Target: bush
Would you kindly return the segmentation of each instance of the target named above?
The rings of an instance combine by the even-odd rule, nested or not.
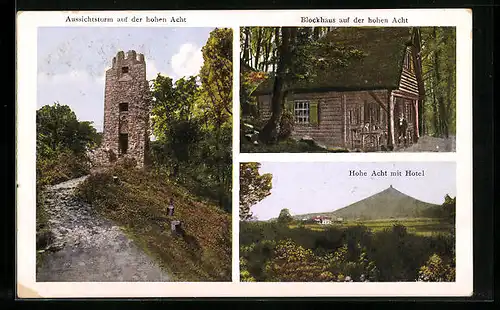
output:
[[[438,255],[434,253],[435,254],[431,255],[425,265],[420,268],[419,272],[418,281],[429,282],[455,282],[455,268],[449,264],[445,263],[443,259]]]
[[[279,242],[276,248],[273,259],[266,264],[266,272],[270,281],[289,282],[307,282],[313,280],[320,282],[334,281],[335,279],[334,275],[328,271],[325,264],[310,250],[295,244],[292,240],[288,239]]]
[[[76,154],[70,151],[63,151],[59,153],[56,153],[49,157],[37,157],[37,182],[41,185],[50,185],[62,182],[88,174],[90,171],[90,162],[87,156],[83,154]]]
[[[278,140],[282,141],[290,137],[291,133],[293,132],[295,119],[294,121],[294,116],[290,111],[286,110],[284,110],[280,120],[279,127]]]

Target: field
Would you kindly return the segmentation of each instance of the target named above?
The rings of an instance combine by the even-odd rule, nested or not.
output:
[[[449,223],[445,223],[439,219],[431,218],[408,218],[406,219],[383,219],[377,220],[355,221],[347,221],[340,223],[333,223],[329,225],[315,224],[304,224],[304,227],[316,231],[323,231],[330,227],[343,228],[352,227],[362,225],[367,227],[373,232],[382,231],[386,229],[391,229],[396,224],[404,225],[407,229],[407,232],[413,234],[421,236],[430,236],[434,234],[448,234],[453,225]],[[300,224],[293,224],[288,226],[291,228],[298,228]]]

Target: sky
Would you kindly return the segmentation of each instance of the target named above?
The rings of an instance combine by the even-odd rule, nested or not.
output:
[[[37,55],[37,108],[56,102],[70,106],[80,121],[93,121],[97,130],[102,132],[104,101],[104,78],[105,70],[111,66],[112,58],[120,51],[134,50],[145,55],[147,75],[147,79],[153,79],[159,73],[167,75],[176,80],[184,76],[197,75],[203,63],[201,49],[205,44],[213,28],[148,28],[140,27],[134,28],[53,27],[38,29]]]
[[[455,198],[456,192],[456,164],[451,162],[373,163],[334,163],[324,162],[306,163],[280,162],[276,163],[266,162],[261,162],[260,174],[269,173],[273,174],[271,195],[250,208],[253,213],[260,221],[278,217],[280,210],[287,207],[292,215],[309,213],[333,211],[363,199],[386,189],[391,185],[398,190],[421,201],[438,204],[443,204],[446,193]],[[406,169],[425,172],[423,177],[404,177]],[[349,170],[367,171],[368,177],[349,177]],[[387,171],[389,177],[373,177],[369,174],[374,170],[378,171],[382,170]],[[403,177],[390,177],[390,171],[402,170]]]

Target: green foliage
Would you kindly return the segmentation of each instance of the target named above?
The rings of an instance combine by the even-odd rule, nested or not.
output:
[[[247,262],[244,258],[240,258],[240,281],[243,282],[255,282],[255,278],[252,277],[247,269]]]
[[[321,230],[314,230],[307,228],[295,228],[275,222],[240,222],[240,255],[245,261],[246,271],[257,281],[392,281],[417,281],[419,272],[434,252],[452,265],[455,257],[454,236],[441,234],[422,236],[409,233],[404,225],[398,224],[384,230],[374,232],[362,225],[344,227],[334,226]],[[305,267],[296,262],[300,260]],[[294,273],[295,268],[298,272]]]
[[[71,151],[66,149],[50,154],[52,155],[38,156],[37,158],[36,167],[37,179],[37,183],[42,186],[55,184],[74,178],[82,176],[89,173],[90,167],[89,159],[85,153],[74,153]]]
[[[39,109],[36,114],[37,132],[37,156],[45,157],[49,157],[56,153],[64,150],[68,150],[77,153],[82,153],[88,149],[97,146],[98,135],[91,122],[83,121],[78,121],[74,112],[66,105],[62,105],[57,102],[52,105],[46,105]]]
[[[270,195],[270,191],[272,187],[272,175],[268,173],[262,175],[259,173],[260,163],[240,163],[240,202],[240,220],[248,220],[252,215],[250,208],[252,206],[266,197]]]
[[[216,29],[210,33],[210,36],[206,44],[202,49],[204,64],[200,71],[200,77],[202,85],[202,89],[204,96],[204,100],[210,107],[208,116],[217,128],[228,122],[232,114],[232,41],[232,29],[225,28]]]
[[[429,282],[455,282],[455,267],[453,267],[449,264],[445,263],[441,257],[436,254],[432,254],[429,258],[425,265],[420,268],[419,273],[418,281]]]
[[[258,117],[258,112],[257,101],[255,97],[256,96],[252,96],[252,92],[257,88],[259,84],[267,78],[267,74],[265,72],[251,71],[241,68],[240,81],[240,98],[241,112],[241,116],[245,117],[248,116]]]
[[[285,209],[287,208],[281,210],[278,217],[277,222],[281,224],[289,224],[294,221],[290,213],[289,209]]]
[[[288,139],[292,133],[294,128],[294,116],[291,111],[285,110],[285,112],[284,110],[280,119],[278,138],[281,141]]]
[[[190,281],[231,281],[231,216],[215,205],[194,195],[191,190],[182,187],[170,181],[166,175],[156,170],[143,170],[135,168],[126,162],[121,162],[108,171],[91,175],[78,188],[78,196],[93,206],[98,212],[125,228],[127,232],[148,253],[155,257],[175,280]],[[168,204],[172,198],[175,206],[175,217],[182,222],[186,234],[182,237],[176,237],[170,233],[170,218],[166,217]],[[113,177],[117,175],[119,182],[114,182]]]
[[[273,257],[265,266],[269,281],[286,282],[306,282],[313,278],[317,281],[334,281],[334,276],[332,273],[327,271],[326,266],[310,249],[306,249],[296,244],[291,240],[282,240],[277,245]]]
[[[232,156],[232,130],[231,117],[232,89],[232,29],[214,29],[202,50],[204,61],[199,77],[183,77],[175,82],[169,77],[158,75],[152,83],[153,108],[152,109],[153,131],[157,140],[151,143],[151,156],[153,165],[156,170],[167,172],[172,180],[190,189],[193,193],[212,200],[227,212],[231,212]]]
[[[422,45],[422,64],[424,84],[426,96],[423,108],[424,110],[424,117],[426,121],[424,125],[427,134],[438,136],[454,134],[456,130],[456,33],[455,27],[421,27]]]

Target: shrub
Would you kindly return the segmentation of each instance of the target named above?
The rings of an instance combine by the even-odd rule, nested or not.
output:
[[[116,193],[118,185],[113,183],[113,175],[109,172],[100,172],[90,176],[78,187],[77,191],[77,195],[84,201],[98,208],[103,208],[116,209],[118,205],[116,200],[112,199],[114,193]]]
[[[316,281],[321,282],[334,281],[335,279],[334,275],[326,269],[326,266],[323,261],[314,255],[312,251],[297,245],[291,240],[289,239],[278,242],[274,256],[266,265],[266,271],[271,281],[292,282],[303,282]]]
[[[279,127],[278,140],[282,141],[290,137],[291,133],[293,132],[295,119],[294,121],[294,116],[290,111],[286,110],[282,112],[282,115],[280,120]]]
[[[455,268],[450,265],[451,264],[446,264],[440,256],[436,254],[432,254],[429,258],[425,265],[420,268],[418,276],[418,281],[429,282],[455,282]]]

